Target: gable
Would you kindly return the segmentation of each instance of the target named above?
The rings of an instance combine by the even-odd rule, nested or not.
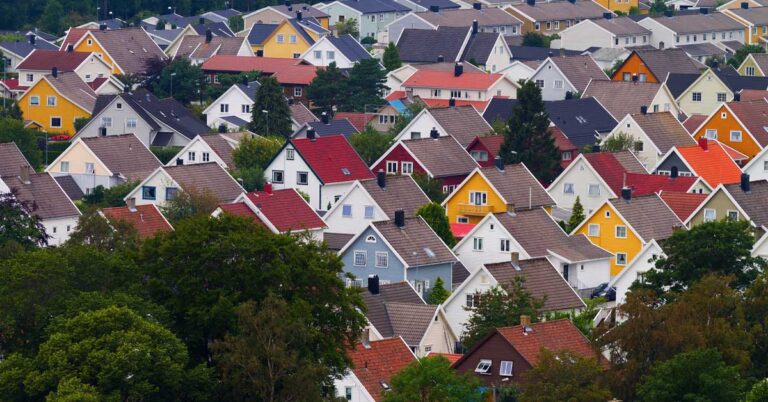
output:
[[[665,172],[670,172],[673,167],[677,167],[679,173],[694,174],[682,158],[675,152],[670,152],[667,157],[662,160],[655,168],[654,173]]]
[[[65,161],[69,162],[69,168],[68,172],[72,174],[86,174],[85,167],[86,162],[94,164],[94,174],[98,176],[110,176],[113,174],[93,152],[80,140],[76,140],[57,158],[49,165],[46,171],[51,172],[61,172],[61,162]]]
[[[688,223],[691,227],[705,222],[704,220],[705,210],[710,209],[714,209],[716,214],[715,219],[718,220],[724,220],[727,216],[727,211],[739,211],[738,207],[726,193],[723,187],[719,187],[703,204],[699,206],[698,210],[690,216],[686,223]],[[743,213],[739,213],[739,218],[744,219]]]
[[[86,34],[82,36],[79,42],[74,45],[73,50],[79,52],[90,52],[94,53],[101,58],[109,65],[112,66],[113,73],[121,75],[122,71],[115,63],[105,49],[97,41],[89,31]]]

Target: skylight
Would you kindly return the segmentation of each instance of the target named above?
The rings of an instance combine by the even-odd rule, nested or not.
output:
[[[436,255],[435,254],[429,247],[426,247],[423,249],[426,254],[429,258],[435,258]]]
[[[576,116],[576,119],[580,124],[584,124],[588,122],[587,121],[583,116],[579,115],[580,116]]]
[[[341,168],[342,173],[347,176],[351,175],[351,174],[348,168],[344,167],[345,168]]]

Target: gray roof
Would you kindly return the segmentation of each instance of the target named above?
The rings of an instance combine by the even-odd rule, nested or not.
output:
[[[428,198],[412,178],[408,175],[387,175],[385,178],[385,189],[380,187],[376,179],[364,180],[360,182],[363,187],[388,217],[393,218],[396,210],[403,209],[407,217],[412,217],[416,215],[416,211],[422,206],[430,202]]]
[[[542,206],[551,206],[556,204],[539,182],[522,163],[505,165],[504,170],[500,170],[494,166],[485,167],[480,170],[495,189],[500,193],[499,195],[506,200],[507,204],[513,205],[516,210],[531,209],[537,209]]]
[[[663,240],[671,236],[675,227],[682,228],[683,224],[677,216],[658,195],[654,194],[648,196],[634,197],[629,201],[622,199],[614,199],[609,201],[630,226],[636,231],[638,236],[644,241],[647,242],[653,239],[658,241]]]
[[[130,180],[142,180],[145,178],[162,164],[148,148],[133,134],[116,135],[91,137],[85,137],[81,138],[84,143],[107,168],[114,174],[118,174],[123,176]]]
[[[462,60],[471,61],[478,65],[484,65],[487,61],[490,55],[495,51],[494,47],[501,34],[488,32],[478,32],[478,33],[471,35],[466,47],[462,56]]]
[[[545,299],[542,311],[555,311],[585,308],[583,300],[578,296],[553,265],[545,258],[535,258],[537,259],[521,260],[516,267],[510,262],[486,264],[486,268],[499,283],[511,283],[518,277],[522,277],[525,281],[523,287],[534,297],[538,299]]]
[[[175,29],[162,30],[152,29],[147,29],[148,34],[159,37],[168,42],[173,42],[184,29],[182,28]]]
[[[196,164],[167,166],[163,168],[184,190],[196,189],[200,191],[208,192],[216,196],[220,203],[231,203],[241,194],[245,191],[221,166],[214,162]]]
[[[724,185],[725,188],[751,220],[757,227],[768,226],[768,191],[768,181],[763,180],[750,183],[750,192],[745,192],[740,188],[740,184],[730,184]]]
[[[668,112],[642,114],[642,113],[633,114],[632,117],[663,155],[673,147],[680,146],[687,146],[696,145],[696,140],[689,134],[685,128],[672,113]]]
[[[214,23],[196,24],[192,25],[193,30],[199,35],[206,35],[207,31],[210,30],[212,35],[220,37],[234,37],[235,35],[226,23],[222,22],[212,22]]]
[[[720,13],[703,14],[698,13],[694,14],[653,18],[653,20],[679,34],[709,33],[713,32],[739,30],[743,30],[744,26],[732,18]]]
[[[470,273],[467,269],[461,262],[462,261],[458,261],[453,265],[452,276],[452,280],[454,289],[462,283],[469,277]]]
[[[376,13],[399,12],[410,12],[411,9],[392,0],[338,0],[343,4],[348,6],[364,14]]]
[[[400,56],[403,62],[422,62],[433,63],[437,61],[439,56],[443,56],[445,61],[450,62],[454,61],[460,56],[459,52],[462,50],[462,46],[470,31],[469,28],[461,27],[440,27],[436,30],[412,29],[404,29],[397,43]]]
[[[188,35],[183,37],[174,57],[182,57],[194,59],[207,59],[216,55],[227,55],[234,56],[238,55],[239,51],[246,39],[241,37],[229,37],[213,36],[210,42],[206,42],[206,36],[200,36]]]
[[[71,175],[66,175],[64,176],[58,176],[54,177],[54,178],[70,199],[74,201],[82,199],[84,195],[82,191],[77,183]]]
[[[398,227],[393,220],[376,222],[372,223],[400,257],[412,268],[420,266],[457,262],[456,257],[442,240],[421,217],[410,218],[406,217],[404,228]]]
[[[510,8],[520,13],[529,17],[534,21],[577,20],[603,18],[603,13],[609,11],[591,1],[579,0],[573,3],[564,1],[552,2],[536,2],[534,6],[529,5],[525,3],[510,6]]]
[[[126,28],[118,30],[92,31],[91,32],[113,61],[127,74],[144,73],[146,70],[146,62],[153,58],[160,58],[165,60],[166,56],[152,40],[150,36],[140,27],[134,28]]]
[[[682,49],[672,48],[662,50],[650,49],[635,50],[635,52],[642,60],[648,68],[660,82],[664,81],[669,73],[688,73],[695,74],[700,73],[700,65],[693,61]]]
[[[455,27],[472,27],[473,20],[477,20],[479,26],[510,26],[523,24],[521,21],[509,13],[500,8],[484,8],[477,10],[473,8],[467,9],[459,9],[441,10],[436,13],[431,11],[415,13],[418,16],[436,26]]]
[[[317,136],[343,135],[348,139],[351,135],[359,132],[355,127],[348,119],[344,118],[345,119],[338,119],[330,120],[328,124],[325,124],[321,121],[317,121],[306,123],[315,130]]]
[[[237,127],[243,127],[248,126],[249,122],[237,116],[223,116],[218,118],[225,121]]]
[[[218,133],[214,134],[210,134],[202,135],[201,138],[222,160],[228,168],[233,169],[235,168],[234,162],[232,158],[232,154],[236,146],[226,137]]]
[[[300,125],[311,122],[318,121],[320,120],[301,102],[297,102],[289,105],[291,112],[291,117]]]
[[[42,219],[50,219],[55,218],[79,216],[80,212],[74,205],[53,177],[48,173],[30,173],[29,178],[29,183],[23,183],[18,176],[6,176],[1,178],[12,190],[17,192],[17,198],[21,201],[30,203],[32,208],[32,213]]]
[[[23,41],[13,42],[0,42],[0,50],[12,53],[22,58],[27,57],[34,49],[54,50],[58,50],[58,47],[43,40],[36,40],[34,45],[30,44],[28,40]]]
[[[407,282],[399,282],[380,286],[379,293],[375,295],[364,289],[362,295],[367,308],[366,317],[381,335],[386,338],[397,336],[401,336],[406,343],[411,346],[418,346],[435,313],[437,306],[427,305]]]
[[[8,143],[0,143],[0,176],[9,176],[18,175],[22,166],[31,166],[18,147],[13,141]]]
[[[726,56],[726,51],[716,45],[712,43],[699,43],[701,44],[679,45],[677,47],[684,50],[689,56],[696,57],[701,57],[717,55],[722,56]]]
[[[265,24],[256,24],[252,25],[248,35],[248,42],[252,45],[257,45],[263,43],[274,31],[280,24]]]
[[[97,95],[90,86],[83,81],[75,72],[64,72],[59,74],[56,78],[49,74],[45,76],[46,80],[63,96],[75,103],[89,112],[93,111],[95,107]]]
[[[330,16],[328,14],[308,4],[304,3],[296,3],[290,5],[290,11],[289,7],[284,4],[269,6],[272,8],[284,14],[289,15],[292,17],[295,17],[297,12],[302,12],[303,17],[321,18]]]
[[[446,130],[446,134],[450,135],[464,147],[466,147],[478,136],[486,136],[493,132],[493,128],[488,123],[472,106],[461,106],[442,108],[433,108],[428,111],[442,128]]]
[[[364,59],[370,59],[371,55],[365,49],[358,41],[348,34],[346,34],[339,37],[327,36],[327,38],[340,52],[352,62],[355,62]]]
[[[339,251],[355,236],[352,234],[339,233],[323,232],[323,240],[327,246],[330,250]]]
[[[251,81],[246,84],[240,83],[235,84],[242,92],[246,94],[251,101],[255,101],[255,96],[257,92],[261,85],[259,81]]]
[[[642,106],[651,106],[652,101],[661,88],[661,84],[657,83],[621,81],[597,80],[591,82],[582,95],[582,98],[594,98],[617,120],[621,120],[628,114],[639,113]]]
[[[229,18],[241,15],[243,14],[239,11],[231,8],[227,9],[226,9],[210,11],[212,13],[225,18]]]
[[[452,176],[467,175],[478,166],[476,162],[466,150],[451,136],[444,136],[436,139],[430,138],[403,140],[402,143],[414,156],[421,164],[425,168],[436,178]]]
[[[670,91],[673,97],[677,98],[695,82],[701,75],[701,73],[697,73],[693,74],[689,73],[687,74],[669,73],[664,83]]]
[[[607,80],[609,79],[604,72],[589,55],[574,55],[572,56],[563,56],[551,57],[550,60],[556,65],[569,81],[573,84],[577,91],[582,92],[592,80]]]
[[[172,98],[160,99],[143,88],[132,93],[119,95],[124,99],[130,99],[130,103],[146,121],[149,115],[169,126],[187,138],[192,139],[197,135],[209,132],[210,128],[180,103]]]
[[[617,18],[605,19],[606,18],[591,20],[596,24],[604,29],[617,36],[638,35],[650,35],[651,31],[631,19],[627,17],[615,17]]]

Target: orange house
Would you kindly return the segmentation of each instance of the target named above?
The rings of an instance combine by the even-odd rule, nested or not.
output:
[[[631,81],[636,80],[640,82],[661,83],[665,81],[669,72],[682,73],[700,73],[698,67],[683,50],[674,48],[668,49],[657,49],[635,50],[630,54],[611,76],[611,80],[618,81]],[[673,67],[674,71],[669,70]]]
[[[763,127],[768,127],[768,103],[764,100],[753,100],[755,101],[742,102],[736,101],[723,104],[710,115],[705,120],[694,132],[694,136],[697,140],[703,137],[715,140],[732,148],[745,155],[750,159],[757,155],[764,147],[768,146],[768,134]]]
[[[631,81],[633,76],[637,76],[638,80],[653,83],[658,83],[660,82],[636,52],[632,52],[611,77],[611,80],[618,81]]]

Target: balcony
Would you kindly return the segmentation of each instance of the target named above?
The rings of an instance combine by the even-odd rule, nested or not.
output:
[[[460,214],[465,215],[480,216],[484,216],[490,213],[494,213],[494,206],[490,205],[485,205],[463,204],[459,204],[458,211]]]

